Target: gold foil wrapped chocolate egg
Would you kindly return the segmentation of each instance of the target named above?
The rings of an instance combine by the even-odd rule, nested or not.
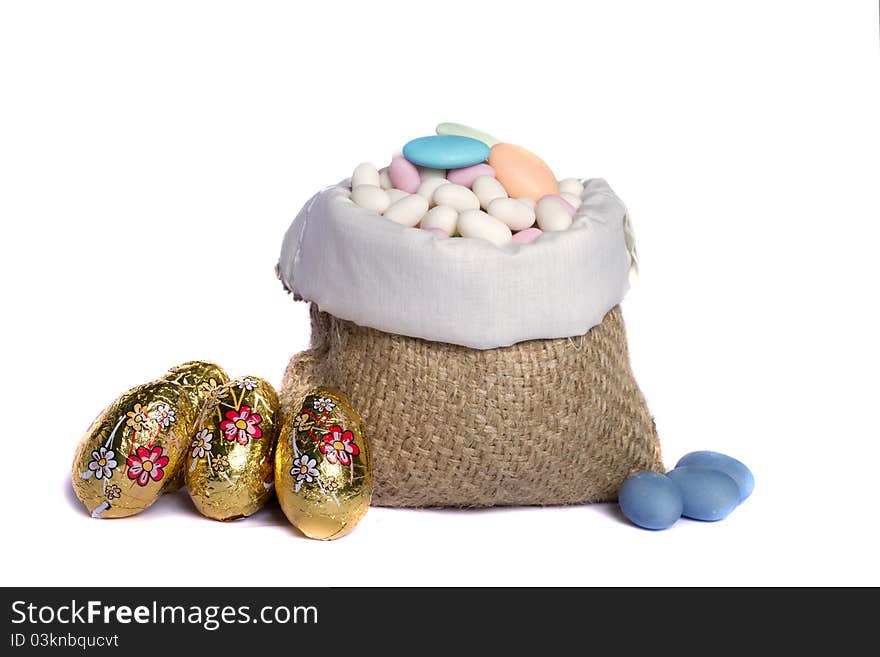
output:
[[[185,468],[186,483],[190,496],[200,513],[216,520],[232,520],[252,515],[268,501],[274,488],[273,462],[275,446],[282,418],[277,393],[269,383],[256,377],[247,376],[236,379],[215,389],[200,414],[190,441]]]
[[[221,367],[208,361],[190,361],[170,368],[163,379],[179,383],[189,396],[198,417],[210,397],[212,392],[228,382],[229,378]],[[181,488],[185,483],[185,468],[179,468],[162,491],[166,493],[173,492]]]
[[[211,397],[212,393],[221,386],[229,382],[229,378],[226,373],[219,365],[206,361],[189,361],[169,369],[163,379],[173,381],[180,384],[190,396],[194,406],[199,411]]]
[[[283,511],[292,524],[310,538],[325,540],[340,538],[352,530],[366,513],[370,504],[372,492],[371,459],[363,421],[345,394],[331,388],[319,387],[310,391],[294,414],[286,419],[278,443],[275,460],[276,491]]]
[[[182,464],[195,420],[195,411],[189,397],[183,387],[171,381],[158,381],[134,388],[121,396],[99,415],[79,443],[72,466],[72,484],[77,496],[94,518],[117,518],[136,514],[151,506]]]

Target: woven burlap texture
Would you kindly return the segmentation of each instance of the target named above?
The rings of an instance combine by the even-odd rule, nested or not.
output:
[[[575,338],[530,341],[503,348],[480,350],[386,333],[356,325],[321,312],[311,305],[312,348],[293,357],[285,373],[281,401],[288,411],[295,412],[309,388],[319,385],[333,386],[346,393],[364,418],[373,455],[374,505],[397,507],[483,507],[499,505],[554,505],[613,500],[623,480],[635,470],[663,470],[656,427],[630,369],[624,324],[619,306],[612,309],[598,326]]]

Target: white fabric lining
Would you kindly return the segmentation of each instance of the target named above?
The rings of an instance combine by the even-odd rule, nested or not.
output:
[[[634,240],[625,207],[603,179],[587,179],[581,205],[569,230],[545,234],[533,244],[497,246],[483,240],[467,238],[442,239],[428,231],[403,227],[351,202],[346,181],[317,193],[302,209],[285,236],[277,271],[286,287],[297,296],[316,303],[321,310],[363,326],[393,333],[480,349],[496,348],[527,340],[578,336],[599,323],[607,312],[622,300],[629,286],[629,274],[637,265]]]

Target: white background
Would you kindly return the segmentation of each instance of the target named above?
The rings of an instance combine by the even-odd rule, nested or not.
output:
[[[877,2],[457,2],[175,2],[7,2],[0,9],[0,200],[2,291],[2,584],[137,584],[129,574],[150,573],[149,585],[534,584],[590,585],[717,584],[880,584],[878,565],[878,380],[877,257],[880,235],[880,45]],[[614,505],[467,512],[372,509],[353,535],[333,543],[310,542],[289,526],[275,503],[248,520],[226,525],[199,517],[184,493],[165,497],[141,516],[115,521],[92,521],[72,495],[68,475],[76,443],[97,412],[123,391],[186,359],[213,359],[233,374],[253,373],[279,384],[286,361],[309,341],[306,308],[285,295],[273,272],[283,232],[312,192],[347,176],[358,161],[386,164],[391,152],[441,121],[463,121],[538,152],[560,176],[604,176],[631,208],[642,258],[642,276],[624,303],[634,370],[656,418],[668,467],[689,450],[716,448],[751,465],[758,481],[753,497],[720,524],[683,521],[667,532],[649,533],[626,524]]]

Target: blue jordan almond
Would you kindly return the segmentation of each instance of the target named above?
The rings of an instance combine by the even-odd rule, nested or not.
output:
[[[403,156],[410,162],[417,165],[438,169],[454,169],[472,166],[486,161],[490,154],[490,149],[484,142],[468,137],[453,135],[432,135],[411,140],[403,147]]]
[[[643,471],[631,475],[624,481],[618,496],[621,511],[634,524],[645,529],[660,530],[669,528],[682,516],[683,502],[678,486],[669,478],[663,474],[650,471]]]
[[[745,464],[736,459],[721,453],[712,451],[696,451],[685,455],[677,462],[676,467],[697,467],[705,469],[716,470],[724,473],[731,477],[738,485],[740,492],[740,503],[748,498],[753,491],[755,482],[753,474]]]
[[[668,477],[677,485],[682,497],[683,506],[682,515],[692,519],[712,522],[724,519],[738,506],[740,498],[740,489],[731,477],[720,471],[685,466],[676,468],[668,473]]]

